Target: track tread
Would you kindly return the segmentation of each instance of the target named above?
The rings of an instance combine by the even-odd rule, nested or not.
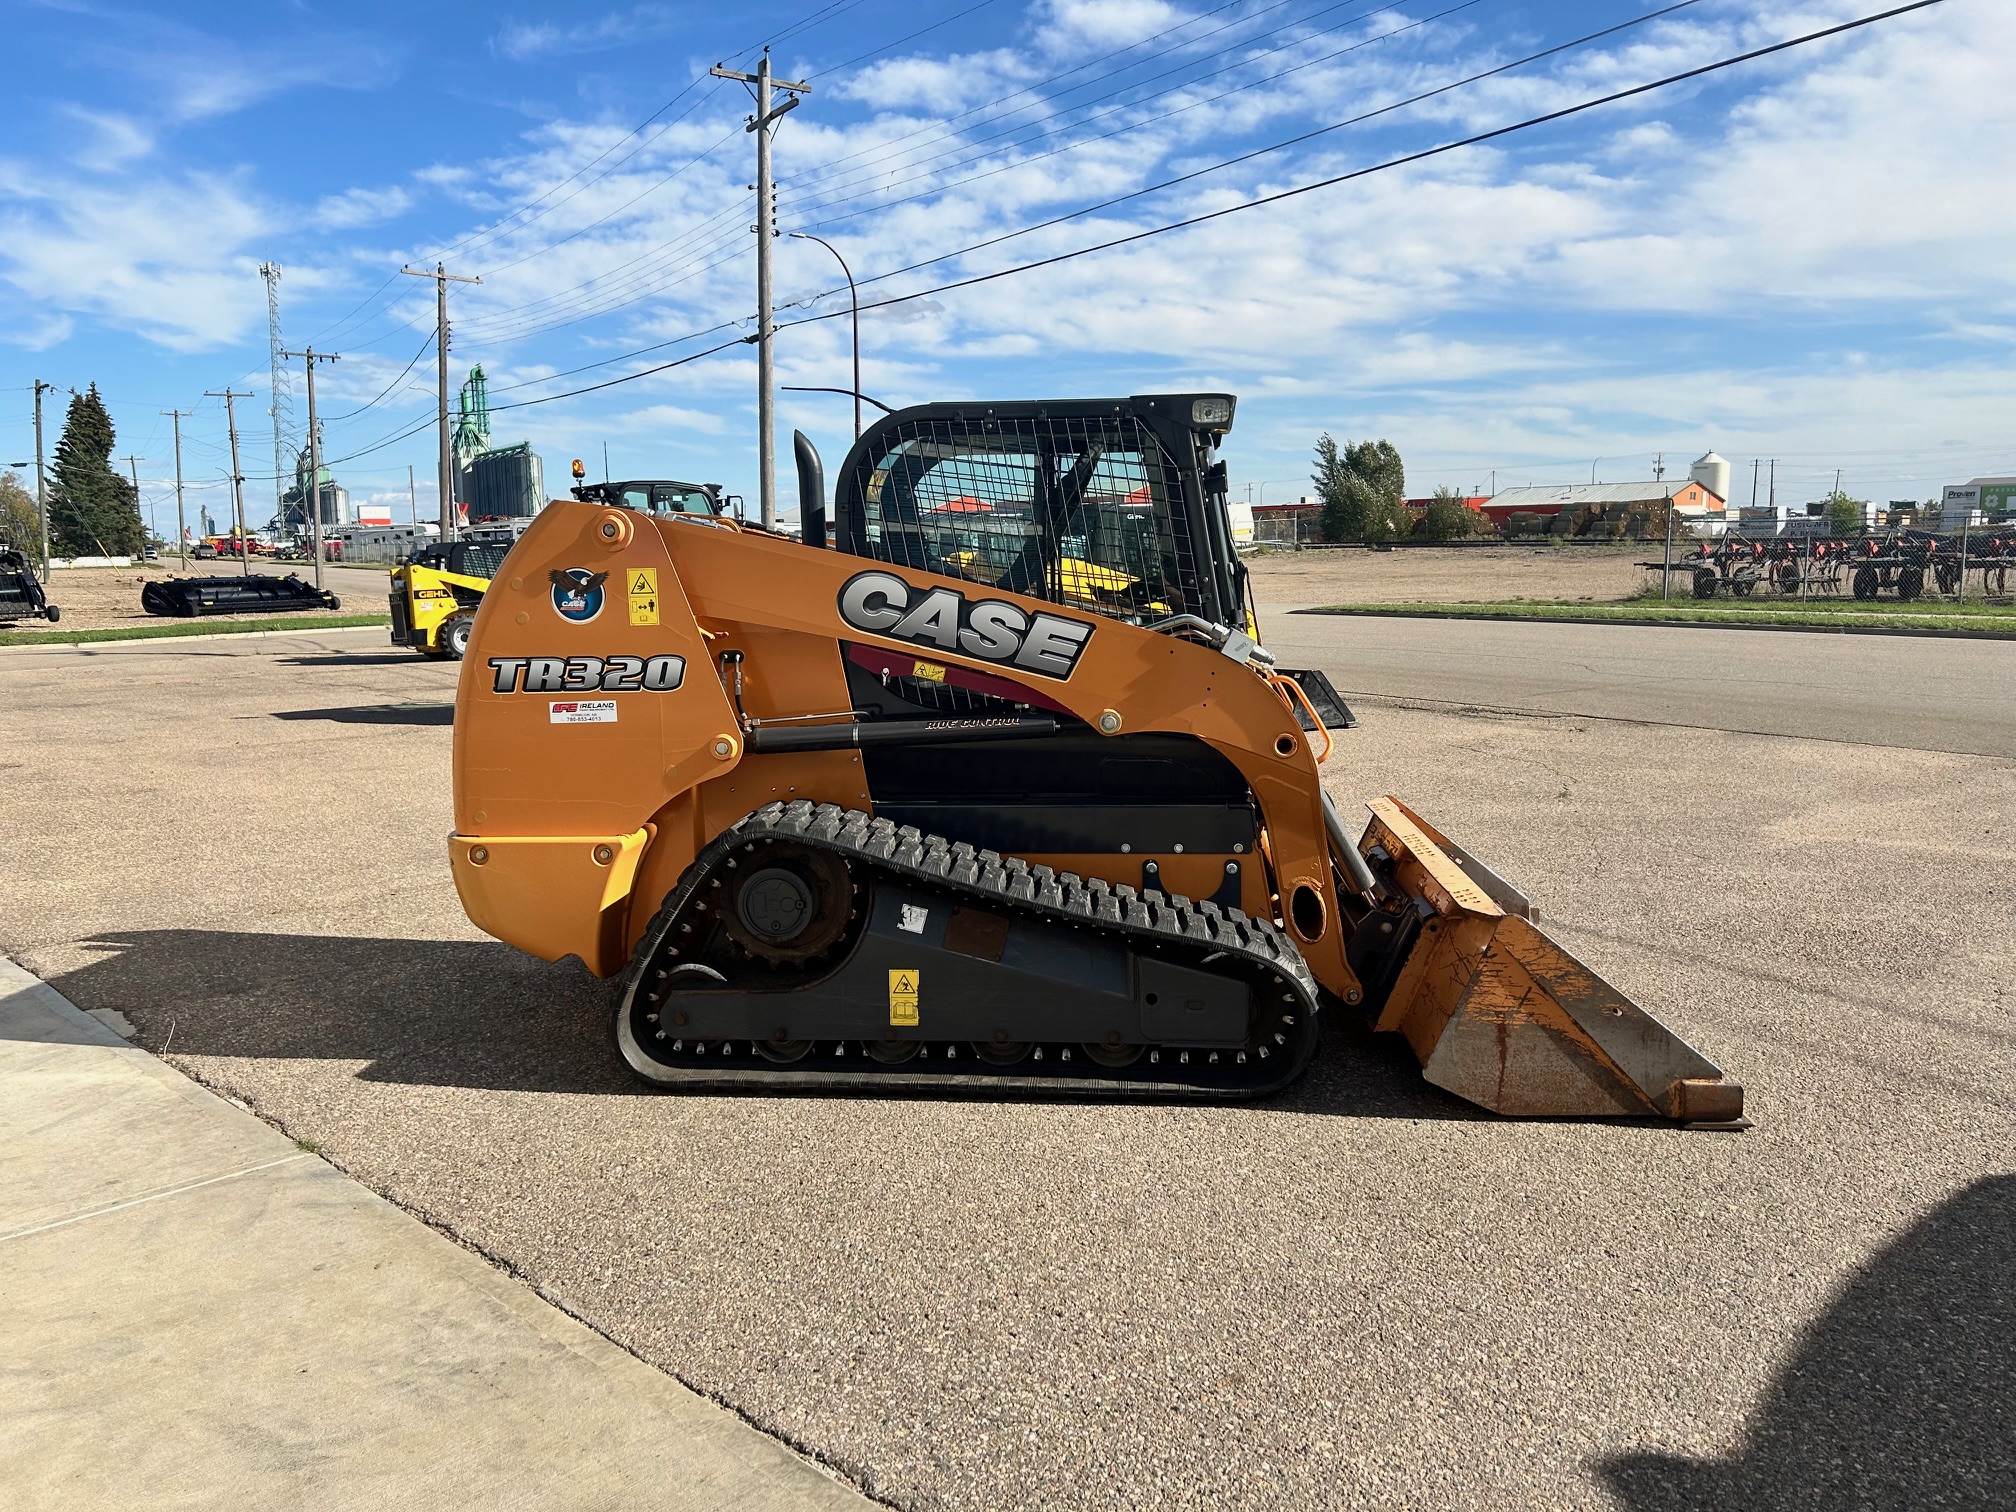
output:
[[[759,840],[775,838],[817,844],[873,866],[940,887],[968,893],[979,902],[1152,942],[1182,941],[1246,959],[1291,989],[1313,1027],[1319,991],[1302,957],[1277,924],[1204,900],[1060,872],[835,805],[795,800],[769,803],[732,824],[693,860],[646,927],[626,979],[619,1016],[629,1014],[638,987],[680,914],[710,876],[735,851]],[[776,1085],[817,1084],[812,1076],[780,1070],[774,1077],[746,1077]],[[1200,1095],[1237,1097],[1273,1089],[1195,1089]],[[1059,1080],[1053,1089],[1069,1093],[1074,1083]],[[993,1078],[971,1077],[977,1090]],[[719,1085],[712,1073],[696,1081]]]

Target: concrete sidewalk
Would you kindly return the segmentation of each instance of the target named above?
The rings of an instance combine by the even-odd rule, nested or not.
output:
[[[0,1481],[9,1509],[254,1506],[304,1509],[493,1508],[859,1509],[873,1505],[776,1442],[615,1346],[232,1104],[215,1097],[0,957]]]

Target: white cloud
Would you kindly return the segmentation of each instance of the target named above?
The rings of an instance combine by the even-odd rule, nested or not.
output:
[[[72,104],[58,106],[60,112],[88,130],[91,139],[77,143],[71,157],[82,168],[95,172],[112,170],[151,153],[155,145],[154,135],[137,121],[117,113],[94,110]]]
[[[354,188],[322,198],[312,212],[315,222],[326,229],[346,229],[375,224],[398,216],[412,206],[413,198],[410,192],[399,186],[389,186],[381,189]]]
[[[365,91],[382,87],[396,79],[404,51],[364,34],[328,28],[297,34],[278,44],[244,42],[227,33],[206,32],[170,18],[127,12],[105,28],[83,54],[93,63],[138,81],[146,92],[148,111],[176,124],[232,113],[255,103],[305,86]]]
[[[492,51],[519,63],[541,57],[594,52],[667,32],[676,25],[677,18],[664,7],[644,5],[564,26],[548,22],[506,22],[489,40]]]
[[[873,312],[863,323],[867,390],[894,403],[950,395],[1230,386],[1250,396],[1234,449],[1270,476],[1302,471],[1306,437],[1321,425],[1388,425],[1411,456],[1543,458],[1701,444],[1765,448],[1776,425],[1812,450],[1868,431],[1894,451],[1913,435],[2006,436],[2006,385],[1993,377],[2016,328],[2016,288],[2004,250],[2016,236],[2002,165],[2016,159],[2016,105],[1999,80],[2016,47],[2016,7],[1941,9],[1747,69],[1738,103],[1697,86],[1042,270]],[[1506,61],[1545,41],[1434,24],[1215,101],[1212,95],[1406,24],[1398,13],[1314,18],[1327,35],[1247,29],[1154,0],[1044,0],[1025,13],[1017,46],[938,59],[927,46],[823,85],[779,134],[783,225],[828,235],[864,279]],[[723,88],[657,138],[637,143],[602,115],[544,123],[484,163],[422,166],[404,186],[329,192],[313,219],[333,233],[408,212],[423,186],[471,215],[454,260],[486,281],[452,294],[460,362],[483,359],[498,390],[749,315],[748,154],[739,89]],[[63,193],[16,168],[0,181],[0,270],[52,310],[86,313],[172,343],[257,334],[252,246],[281,220],[241,177],[133,170],[145,151],[139,116],[92,127],[109,182]],[[1849,16],[1851,0],[1710,0],[1697,9],[1412,110],[863,289],[870,299],[1081,247],[1610,90]],[[744,349],[512,418],[571,446],[583,419],[633,438],[719,438],[709,456],[747,445],[753,375]],[[653,33],[668,13],[642,6],[560,23],[510,22],[492,45],[514,59],[584,51]],[[289,293],[344,283],[355,299],[420,250],[336,240]],[[784,331],[777,350],[784,382],[845,382],[845,318]],[[359,403],[389,380],[420,337],[377,314],[359,317],[387,359],[343,364]],[[841,283],[824,250],[779,242],[779,298],[789,302]],[[1037,82],[1118,49],[1170,76],[1116,93],[1104,62],[1052,89]],[[744,326],[507,396],[580,387],[744,333]],[[785,413],[824,425],[846,408],[830,396],[792,395]]]

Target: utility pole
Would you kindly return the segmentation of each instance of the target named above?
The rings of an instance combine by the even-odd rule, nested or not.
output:
[[[140,514],[140,489],[137,476],[137,461],[147,459],[130,454],[124,460],[128,460],[130,473],[135,495],[136,515]],[[145,559],[145,542],[146,520],[143,514],[143,527],[142,558],[143,564]]]
[[[1776,501],[1775,490],[1775,457],[1770,460],[1769,485],[1769,505],[1775,518]]]
[[[310,464],[306,501],[312,525],[312,545],[314,568],[314,585],[319,591],[323,585],[323,541],[320,470],[321,464],[314,381],[315,363],[340,360],[340,354],[316,354],[310,346],[300,353],[285,353],[287,357],[300,356],[305,359],[308,415],[308,444]]]
[[[413,465],[409,464],[409,514],[411,523],[417,535],[417,489]]]
[[[1655,481],[1663,481],[1664,470],[1663,459],[1663,452],[1655,454]]]
[[[270,412],[273,424],[273,443],[276,521],[283,520],[285,481],[287,470],[285,434],[291,423],[291,390],[285,365],[286,356],[282,339],[277,291],[282,269],[276,262],[262,262],[259,272],[266,285],[269,320]]]
[[[249,576],[249,543],[245,529],[242,486],[243,478],[239,460],[238,435],[236,430],[234,401],[236,397],[252,397],[251,390],[240,394],[228,386],[224,392],[206,391],[206,396],[224,398],[227,406],[227,424],[231,448],[233,495],[236,520],[237,544],[241,562],[241,574]]]
[[[1762,459],[1753,457],[1753,480],[1752,497],[1750,502],[1753,510],[1756,506],[1757,502],[1759,479]]]
[[[449,326],[447,308],[447,286],[449,282],[481,284],[481,278],[446,274],[445,264],[438,263],[434,271],[401,267],[404,275],[434,278],[437,284],[437,368],[438,476],[441,541],[453,540],[457,519],[455,500],[448,399],[448,370]],[[319,512],[318,508],[318,582],[319,586]],[[311,389],[313,358],[309,361]]]
[[[732,71],[718,64],[709,71],[713,76],[736,80],[753,87],[756,110],[744,129],[756,135],[757,161],[757,219],[754,228],[757,239],[759,414],[759,495],[761,524],[768,530],[776,525],[776,482],[773,389],[771,243],[777,235],[770,149],[773,124],[797,105],[811,87],[806,83],[775,80],[771,76],[769,50],[766,46],[755,75]],[[773,87],[790,92],[790,97],[773,111],[771,104]]]
[[[47,576],[51,549],[50,519],[45,480],[42,407],[42,393],[53,391],[55,386],[37,379],[34,384],[34,411],[36,490],[41,529],[41,564],[43,575]]]
[[[182,412],[176,409],[162,413],[171,417],[174,430],[178,540],[178,552],[183,570],[187,570],[186,528],[184,510],[184,488],[180,444],[179,419],[194,412]]]

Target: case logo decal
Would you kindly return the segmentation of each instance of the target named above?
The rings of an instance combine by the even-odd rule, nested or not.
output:
[[[562,619],[575,624],[585,624],[594,620],[602,610],[606,596],[604,585],[610,575],[607,571],[594,573],[582,568],[549,570],[553,608]]]
[[[951,588],[918,589],[889,572],[871,571],[856,575],[843,586],[838,597],[839,614],[848,625],[872,634],[957,653],[1059,680],[1068,680],[1095,630],[1092,624],[1047,613],[1032,614],[1011,603],[986,598],[971,603]]]

